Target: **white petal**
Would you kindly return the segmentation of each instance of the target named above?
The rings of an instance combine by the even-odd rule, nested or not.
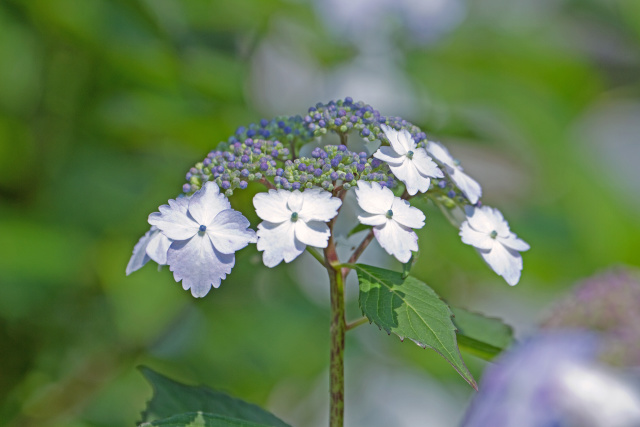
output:
[[[212,287],[219,287],[221,282],[232,269],[235,263],[235,254],[223,254],[216,250],[206,236],[196,235],[188,240],[173,242],[168,253],[168,263],[176,281],[182,281],[182,285],[185,290],[191,289],[193,297],[204,297]]]
[[[389,167],[393,174],[405,184],[408,193],[413,196],[419,191],[424,193],[429,189],[430,183],[430,179],[421,175],[411,160],[407,158],[402,165],[397,167],[390,165]]]
[[[316,221],[311,221],[307,222],[300,220],[294,222],[295,238],[303,244],[320,248],[326,248],[327,246],[330,233],[329,227],[324,222]]]
[[[171,209],[174,209],[186,214],[187,213],[190,197],[191,196],[187,197],[179,197],[176,199],[170,199],[168,202]]]
[[[496,239],[491,238],[489,234],[487,233],[477,231],[470,227],[468,221],[465,221],[461,226],[459,234],[463,243],[474,246],[479,249],[489,250],[493,248],[494,245],[500,243],[496,243]]]
[[[512,286],[518,283],[523,265],[521,256],[519,252],[512,250],[510,250],[501,244],[497,244],[490,250],[477,250],[490,267],[499,275],[503,277],[508,284]]]
[[[264,251],[263,256],[263,261],[266,267],[274,267],[284,260],[286,263],[290,262],[298,256],[305,250],[306,246],[295,238],[293,222],[287,221],[280,224],[269,223],[265,221],[258,225],[257,238],[257,250]]]
[[[514,250],[521,251],[526,251],[530,249],[530,245],[525,242],[519,238],[513,233],[509,233],[511,234],[506,238],[498,237],[498,241],[509,248]]]
[[[406,129],[402,129],[402,130],[398,132],[398,140],[403,146],[407,152],[410,151],[415,151],[416,147],[416,144],[411,135]]]
[[[172,242],[171,240],[158,230],[158,231],[150,240],[148,245],[146,249],[147,255],[153,260],[160,265],[167,265],[167,253]]]
[[[399,155],[405,155],[407,152],[407,150],[403,144],[399,140],[399,133],[398,131],[383,124],[381,127],[391,146],[395,152]]]
[[[178,209],[179,208],[174,209],[167,205],[159,206],[160,213],[156,212],[150,214],[148,218],[149,224],[157,226],[167,237],[173,240],[185,240],[190,238],[197,233],[199,225],[185,213]]]
[[[221,211],[231,208],[230,204],[226,197],[222,194],[220,194],[218,186],[213,181],[209,181],[204,184],[202,188],[194,193],[189,200],[188,212],[199,225],[205,225],[210,224],[213,219]]]
[[[342,202],[339,198],[332,197],[331,193],[318,188],[313,188],[311,189],[306,189],[302,194],[304,202],[303,200],[302,208],[298,211],[299,217],[305,221],[320,221],[327,222],[334,218],[337,214]]]
[[[372,182],[358,181],[355,191],[359,205],[366,213],[373,214],[379,214],[386,215],[387,212],[391,207],[395,196],[391,190],[385,187],[380,186],[377,182]]]
[[[302,193],[298,190],[294,190],[289,196],[287,202],[287,206],[290,211],[293,212],[299,213],[303,207],[304,199]]]
[[[429,142],[426,147],[429,154],[439,162],[450,167],[455,168],[456,166],[455,162],[453,158],[445,147],[440,144],[436,142]]]
[[[426,150],[423,148],[416,148],[414,152],[413,158],[411,160],[418,170],[420,174],[426,177],[431,177],[440,178],[445,177],[443,173],[438,167],[436,163],[427,154]]]
[[[469,224],[473,229],[482,233],[490,234],[492,231],[496,231],[500,237],[508,237],[510,234],[509,228],[501,213],[495,209],[485,206],[478,208],[466,205],[465,210]]]
[[[386,223],[387,219],[386,215],[379,214],[375,214],[363,213],[364,214],[358,215],[358,219],[362,224],[374,226],[378,225],[382,225]]]
[[[160,232],[155,226],[152,226],[150,230],[145,233],[139,240],[134,247],[132,256],[129,261],[126,268],[126,276],[137,270],[141,268],[149,261],[150,257],[146,253],[146,249],[150,240]]]
[[[411,251],[418,251],[417,237],[416,233],[409,228],[403,226],[392,220],[388,220],[386,224],[382,226],[377,226],[373,228],[374,234],[380,245],[390,254],[396,257],[399,261],[404,263],[408,262],[411,257]]]
[[[256,209],[257,215],[263,220],[275,223],[279,223],[290,219],[291,213],[287,207],[287,201],[291,193],[283,189],[275,190],[268,190],[268,193],[259,193],[254,196],[253,200],[253,204]]]
[[[452,180],[455,184],[469,200],[473,204],[477,203],[482,194],[482,189],[479,183],[465,173],[458,169],[454,168],[450,174]]]
[[[423,212],[416,208],[411,206],[407,201],[395,196],[393,204],[391,209],[393,213],[393,220],[409,228],[418,229],[422,228],[425,224],[425,216]]]
[[[223,253],[230,254],[245,247],[250,243],[254,243],[256,240],[255,232],[248,228],[250,225],[249,221],[239,212],[232,209],[227,209],[219,213],[207,228],[206,233],[214,246],[217,250]]]
[[[405,157],[404,155],[400,155],[395,152],[392,147],[386,146],[381,146],[373,155],[373,157],[390,164],[396,165],[400,165]]]

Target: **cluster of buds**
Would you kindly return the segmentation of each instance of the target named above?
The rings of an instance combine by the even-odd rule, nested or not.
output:
[[[283,261],[291,262],[308,246],[326,249],[332,230],[332,224],[348,191],[354,188],[361,213],[358,217],[364,228],[370,227],[364,246],[374,237],[386,251],[404,264],[418,248],[416,230],[424,226],[425,215],[407,201],[413,197],[429,197],[446,211],[462,208],[468,218],[460,226],[462,242],[474,246],[486,262],[512,286],[518,282],[522,268],[520,252],[528,249],[528,245],[513,234],[499,211],[480,204],[481,186],[463,171],[460,165],[441,144],[429,141],[421,129],[399,117],[384,117],[370,105],[347,98],[309,108],[305,116],[280,117],[241,127],[226,141],[221,143],[187,173],[182,195],[149,216],[151,228],[134,249],[127,274],[141,267],[150,259],[170,266],[176,280],[196,296],[204,296],[212,286],[217,287],[234,265],[234,252],[254,242],[262,252],[265,265],[272,267]],[[227,199],[237,190],[245,189],[252,181],[262,185],[269,191],[254,196],[255,211],[263,221],[254,232],[242,214],[231,209]],[[352,259],[363,251],[361,244]],[[363,149],[378,143],[375,149]]]

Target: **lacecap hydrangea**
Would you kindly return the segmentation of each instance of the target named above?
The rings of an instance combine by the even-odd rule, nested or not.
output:
[[[425,226],[425,214],[409,203],[412,198],[429,198],[447,214],[456,209],[465,213],[467,219],[459,225],[462,242],[474,247],[490,267],[512,286],[519,281],[522,268],[521,252],[530,247],[513,233],[499,210],[481,205],[481,186],[464,172],[460,164],[442,144],[429,140],[421,129],[401,118],[383,116],[369,105],[347,98],[342,100],[319,103],[302,116],[278,117],[241,127],[187,172],[181,194],[149,216],[150,229],[136,245],[126,271],[128,275],[152,260],[161,265],[168,265],[175,278],[196,297],[203,297],[230,273],[235,263],[235,252],[255,242],[267,268],[293,261],[307,248],[327,248],[331,241],[334,221],[348,192],[355,191],[361,212],[359,229],[369,231],[348,261],[355,262],[369,242],[375,238],[382,248],[401,262],[407,263],[418,248],[418,238],[415,230]],[[228,198],[248,187],[250,183],[258,183],[266,192],[256,194],[253,202],[258,217],[262,220],[254,231],[245,216],[231,208]]]

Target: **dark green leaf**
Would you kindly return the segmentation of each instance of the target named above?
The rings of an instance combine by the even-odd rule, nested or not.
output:
[[[264,424],[258,424],[233,418],[201,412],[191,412],[173,416],[163,419],[141,424],[140,427],[154,426],[173,427],[270,427],[270,425]]]
[[[511,327],[503,323],[500,319],[488,317],[459,308],[451,308],[454,315],[453,322],[457,329],[458,343],[460,349],[481,358],[488,360],[492,359],[512,344],[513,340],[513,331]]]
[[[370,229],[372,227],[371,226],[360,223],[357,224],[348,234],[347,236],[349,237],[359,232]]]
[[[455,327],[451,319],[452,313],[449,308],[430,287],[423,282],[411,276],[404,279],[400,273],[366,265],[358,264],[356,268],[360,285],[359,303],[364,315],[371,321],[389,333],[393,332],[403,340],[407,337],[423,348],[430,347],[444,357],[470,385],[477,389],[477,384],[468,370],[460,354],[456,340]]]
[[[154,394],[146,409],[142,414],[143,422],[165,419],[180,414],[201,412],[226,418],[233,418],[246,424],[219,424],[220,425],[241,425],[254,426],[251,423],[273,427],[289,427],[287,424],[270,413],[257,406],[204,386],[189,386],[174,381],[146,367],[141,367],[142,373],[154,388]],[[206,425],[219,425],[217,424],[202,424]]]

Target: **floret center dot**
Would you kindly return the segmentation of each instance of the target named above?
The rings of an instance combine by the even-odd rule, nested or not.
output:
[[[298,214],[297,212],[293,212],[291,215],[291,221],[294,222],[298,220]]]
[[[199,231],[201,232],[205,232],[207,229],[206,225],[200,225],[199,227]]]
[[[490,236],[492,239],[496,239],[498,234],[496,230],[492,230],[494,231],[491,231]]]
[[[391,209],[387,211],[386,216],[387,218],[391,219],[393,216],[393,212]]]

